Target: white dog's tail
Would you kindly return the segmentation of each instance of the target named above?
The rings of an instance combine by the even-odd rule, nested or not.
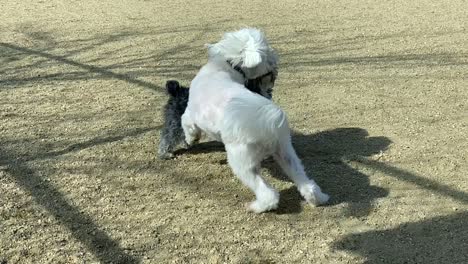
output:
[[[277,106],[267,99],[258,95],[253,94],[245,97],[237,97],[232,99],[226,106],[224,115],[222,136],[224,142],[234,142],[238,141],[244,143],[259,143],[271,145],[276,144],[285,136],[289,136],[289,128],[286,114]]]

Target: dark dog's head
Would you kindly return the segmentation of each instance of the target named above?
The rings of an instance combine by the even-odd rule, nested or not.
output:
[[[244,84],[246,88],[255,93],[257,93],[269,99],[273,98],[272,97],[272,92],[277,75],[277,73],[276,69],[272,71],[265,74],[254,79],[247,79]]]

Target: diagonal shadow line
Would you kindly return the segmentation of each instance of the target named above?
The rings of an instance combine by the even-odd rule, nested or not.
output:
[[[467,60],[466,54],[437,53],[435,54],[395,54],[367,57],[363,56],[353,57],[331,58],[325,59],[301,61],[296,59],[293,63],[284,63],[283,66],[288,67],[300,65],[309,66],[325,66],[345,64],[366,65],[373,65],[371,64],[380,65],[406,65],[410,67],[414,65],[422,65],[420,64],[429,65],[445,66],[454,65],[467,65],[466,58]]]
[[[121,140],[129,137],[133,137],[163,127],[160,125],[155,127],[141,128],[135,129],[125,134],[106,137],[100,137],[96,138],[86,141],[74,144],[71,145],[62,150],[54,151],[45,153],[39,157],[35,156],[36,157],[23,158],[17,159],[17,161],[26,162],[36,160],[41,160],[50,158],[62,155],[69,153],[79,151],[88,148]],[[0,165],[2,165],[2,160],[0,157]]]
[[[84,213],[80,212],[79,208],[68,203],[66,199],[58,190],[43,179],[33,170],[23,163],[14,160],[14,155],[7,158],[10,160],[4,171],[13,177],[16,183],[28,192],[35,200],[39,204],[51,214],[63,225],[70,230],[71,234],[79,241],[85,245],[102,263],[141,263],[139,259],[126,253],[119,245],[119,244],[110,237],[94,223],[90,217]],[[2,151],[3,155],[6,152]]]
[[[389,229],[377,230],[371,230],[363,232],[349,234],[332,243],[332,248],[349,252],[353,254],[358,254],[366,259],[361,263],[371,264],[382,263],[413,263],[436,264],[443,264],[468,263],[468,239],[468,228],[466,227],[467,211],[463,211],[458,213],[420,220],[415,222],[403,223]]]
[[[34,160],[47,158],[61,155],[91,147],[116,141],[146,133],[160,127],[139,128],[122,135],[112,136],[101,138],[97,138],[87,141],[71,145],[62,150],[44,154],[40,158],[34,157],[35,158],[18,159],[16,155],[6,155],[6,151],[0,148],[0,152],[4,156],[0,160],[0,165],[6,166],[5,172],[12,176],[15,182],[29,193],[34,198],[37,203],[43,207],[63,225],[68,228],[73,236],[82,243],[103,263],[140,263],[139,259],[126,253],[120,248],[118,244],[96,225],[90,217],[85,214],[80,212],[79,208],[68,203],[63,195],[58,190],[43,179],[34,171],[26,165],[26,162]]]
[[[63,56],[53,55],[45,52],[33,50],[28,48],[18,46],[6,43],[0,42],[0,46],[8,48],[28,54],[34,55],[61,62],[70,65],[84,69],[90,72],[95,73],[101,74],[105,76],[110,76],[117,79],[121,80],[147,88],[156,91],[162,91],[162,87],[158,86],[146,81],[136,79],[124,74],[115,73],[109,70],[99,67],[85,64],[74,61]]]
[[[449,186],[436,182],[436,181],[419,176],[398,168],[380,162],[364,159],[360,159],[356,161],[373,169],[381,171],[387,174],[400,180],[404,181],[420,186],[424,188],[438,193],[442,195],[450,197],[466,204],[468,203],[468,194],[464,192],[460,191],[454,189]]]

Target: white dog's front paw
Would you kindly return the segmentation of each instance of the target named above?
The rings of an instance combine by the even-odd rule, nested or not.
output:
[[[182,146],[181,147],[185,149],[191,148],[190,147],[190,145],[184,140],[181,144]]]
[[[190,136],[187,136],[186,134],[185,139],[185,140],[184,144],[186,148],[188,148],[194,144],[195,140],[195,138]]]
[[[329,200],[330,196],[322,192],[319,186],[315,184],[311,184],[309,183],[300,188],[300,192],[304,198],[307,202],[316,206],[318,206],[324,204]]]
[[[188,149],[189,148],[198,143],[200,139],[200,138],[201,137],[197,136],[186,135],[185,138],[184,147]]]
[[[247,209],[248,210],[257,213],[262,213],[268,211],[273,210],[278,208],[279,198],[279,194],[277,191],[273,190],[269,190],[269,191],[262,193],[259,197],[258,195],[256,200],[246,205]]]
[[[277,209],[278,205],[278,201],[274,202],[268,202],[256,200],[254,201],[246,204],[246,206],[247,210],[256,213],[261,213]]]

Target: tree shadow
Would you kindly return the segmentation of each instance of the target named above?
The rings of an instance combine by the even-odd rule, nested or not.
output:
[[[92,217],[83,212],[80,208],[72,204],[60,190],[55,187],[47,178],[47,174],[33,168],[27,163],[41,160],[50,159],[102,145],[137,137],[147,133],[158,129],[160,127],[141,127],[113,133],[107,136],[97,137],[69,145],[59,150],[49,151],[46,147],[40,152],[28,154],[22,153],[16,153],[13,150],[0,147],[0,169],[5,172],[6,177],[8,177],[31,196],[37,204],[41,206],[61,224],[68,229],[73,237],[87,247],[92,254],[102,263],[139,263],[142,261],[138,257],[128,253],[129,249],[124,249],[100,227],[95,223]]]
[[[339,250],[344,250],[358,253],[366,258],[365,263],[428,263],[441,264],[468,263],[468,225],[467,227],[468,212],[462,212],[447,216],[443,216],[417,222],[403,224],[393,229],[387,230],[380,230],[348,235],[339,241],[334,243],[333,247]]]
[[[383,188],[371,185],[368,176],[354,169],[343,160],[353,157],[368,157],[386,150],[391,143],[387,137],[369,137],[368,132],[361,128],[338,128],[309,135],[293,132],[292,139],[295,149],[302,161],[309,176],[316,180],[325,192],[331,195],[332,199],[329,204],[334,205],[343,203],[347,204],[345,215],[359,217],[367,216],[372,210],[374,200],[388,195],[388,191]],[[288,189],[280,191],[281,199],[277,213],[282,214],[298,213],[302,211],[301,197],[294,186]],[[224,146],[218,142],[202,142],[187,150],[180,150],[175,153],[179,155],[187,153],[193,155],[212,152],[224,152]],[[262,163],[272,176],[283,181],[290,181],[270,157]]]
[[[65,195],[47,180],[47,176],[30,166],[27,162],[54,158],[76,152],[82,150],[131,138],[138,137],[144,134],[158,129],[158,127],[141,127],[119,132],[115,132],[103,137],[96,137],[89,140],[71,144],[59,150],[50,151],[48,148],[44,148],[39,152],[29,154],[16,152],[10,148],[5,143],[4,147],[0,147],[0,166],[5,173],[6,177],[8,177],[31,196],[37,204],[41,206],[61,224],[68,229],[73,237],[85,245],[94,256],[102,263],[140,263],[140,259],[130,254],[125,250],[99,226],[95,223],[93,219],[79,208],[68,201]]]
[[[162,89],[161,87],[153,84],[146,81],[133,78],[127,74],[117,73],[103,67],[100,67],[84,63],[81,63],[63,56],[54,55],[47,52],[40,51],[7,43],[0,43],[0,47],[11,49],[27,55],[37,56],[45,59],[48,61],[54,61],[58,63],[73,66],[86,71],[92,74],[98,74],[104,78],[113,78],[121,80],[147,88],[154,90],[158,90]],[[2,81],[5,83],[14,83],[16,84],[24,82],[36,82],[42,79],[47,79],[56,81],[73,80],[78,80],[84,77],[82,71],[74,71],[66,74],[62,73],[49,74],[41,76],[41,75],[33,77],[17,79],[7,79]]]
[[[381,171],[387,175],[397,179],[403,181],[422,187],[433,192],[453,199],[463,203],[468,204],[468,194],[464,192],[454,189],[447,185],[438,182],[401,169],[395,167],[391,165],[376,161],[372,160],[357,158],[359,159],[355,160],[363,165],[375,170]]]
[[[166,78],[174,76],[184,79],[189,79],[199,67],[197,59],[206,51],[202,48],[210,32],[221,31],[223,20],[208,26],[198,25],[174,28],[167,28],[144,31],[124,31],[105,35],[99,34],[71,39],[56,38],[52,32],[35,31],[34,27],[25,27],[23,33],[30,41],[25,45],[12,42],[0,42],[0,90],[17,89],[23,87],[37,87],[41,85],[51,85],[69,83],[69,87],[78,88],[77,81],[115,80],[120,81],[122,85],[128,84],[162,93],[164,89],[154,82],[154,78]],[[3,143],[0,147],[0,165],[10,179],[32,196],[34,200],[56,219],[102,263],[139,263],[140,259],[128,253],[86,214],[78,207],[67,201],[66,197],[43,176],[41,172],[32,167],[28,162],[39,160],[50,159],[96,146],[113,142],[140,135],[156,129],[156,127],[133,128],[121,133],[107,133],[106,129],[93,133],[106,134],[84,142],[76,142],[59,147],[54,143],[54,150],[49,146],[44,146],[38,138],[22,139],[12,144]],[[139,41],[148,41],[152,39],[166,39],[171,45],[166,48],[161,48],[156,45],[152,45],[153,50],[143,50],[134,44]],[[175,45],[171,39],[178,34],[183,34],[187,41],[180,41]],[[13,108],[7,108],[4,117],[18,117]],[[27,102],[18,101],[13,104],[27,104]],[[50,123],[54,117],[44,117]],[[23,141],[29,141],[25,149]],[[33,123],[28,129],[35,129]],[[79,117],[71,117],[75,122]],[[68,134],[68,139],[74,135]],[[185,58],[182,62],[177,60]],[[19,147],[16,151],[16,143]]]
[[[387,230],[379,230],[349,235],[334,244],[334,248],[358,253],[366,258],[366,263],[468,263],[468,229],[467,224],[468,212],[463,211],[450,215],[437,217],[412,223],[405,223],[395,228]],[[357,162],[374,170],[378,170],[395,179],[416,185],[429,191],[468,205],[468,194],[447,185],[392,166],[378,161],[358,158]]]
[[[229,20],[219,20],[214,23],[206,23],[206,25],[193,25],[177,28],[163,28],[144,31],[125,31],[113,33],[106,35],[101,34],[74,39],[64,39],[56,38],[52,32],[46,32],[31,26],[23,26],[22,33],[35,45],[26,46],[10,42],[0,42],[0,83],[2,89],[15,88],[40,83],[56,83],[98,79],[115,79],[155,91],[164,92],[163,87],[151,81],[152,77],[166,78],[191,79],[199,67],[197,59],[206,53],[202,46],[208,39],[208,35],[212,32],[222,31],[223,25]],[[147,49],[143,51],[135,46],[135,42],[140,42],[140,46],[153,38],[157,39],[170,40],[179,34],[186,36],[185,41],[179,41],[175,46],[171,40],[171,46],[165,49],[160,49],[158,45],[150,46],[155,50]],[[111,44],[113,49],[108,49]]]
[[[17,184],[32,196],[37,203],[45,209],[58,221],[69,230],[72,235],[79,241],[85,245],[100,262],[105,263],[140,263],[140,259],[129,254],[120,247],[119,243],[112,239],[108,234],[95,224],[92,218],[84,213],[77,207],[69,203],[62,193],[52,185],[33,169],[24,162],[19,162],[16,155],[12,155],[0,148],[0,152],[2,155],[0,166],[6,166],[4,170],[13,180]]]
[[[286,34],[274,40],[273,43],[279,45],[288,44],[289,49],[281,53],[282,58],[289,62],[282,63],[282,68],[288,70],[310,71],[307,67],[316,67],[337,66],[349,64],[355,66],[370,65],[377,68],[409,68],[417,66],[429,66],[433,67],[454,66],[467,66],[468,53],[447,52],[431,53],[422,53],[418,51],[406,49],[396,52],[377,55],[354,55],[353,52],[361,50],[367,46],[369,42],[378,43],[386,43],[398,41],[404,38],[423,38],[426,40],[443,36],[448,37],[457,34],[464,34],[463,30],[443,31],[420,32],[421,34],[403,31],[385,34],[373,35],[366,35],[359,34],[355,36],[345,37],[339,37],[340,33],[335,36],[338,38],[332,41],[321,42],[320,34],[328,34],[331,32],[309,31],[305,31],[300,34]],[[298,42],[304,45],[296,47],[289,45],[292,42]],[[336,29],[337,30],[350,30],[346,28]]]
[[[155,126],[157,127],[134,128],[124,132],[106,136],[104,137],[96,137],[92,139],[85,141],[77,143],[71,144],[67,146],[60,150],[52,150],[54,151],[42,150],[41,152],[28,155],[28,154],[21,155],[21,158],[16,159],[17,162],[27,162],[37,160],[41,160],[48,159],[67,154],[80,151],[84,149],[95,147],[101,145],[123,140],[129,138],[135,137],[158,129],[162,126]],[[0,157],[0,164],[4,161],[2,157]]]

